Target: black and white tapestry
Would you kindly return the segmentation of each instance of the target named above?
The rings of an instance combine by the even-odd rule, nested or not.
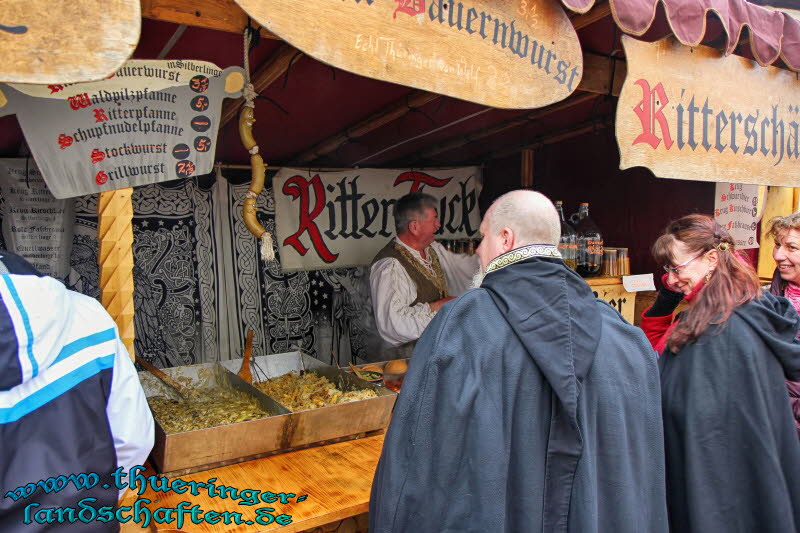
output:
[[[248,186],[250,172],[230,170],[223,175],[210,175],[135,188],[133,193],[135,346],[136,354],[159,367],[179,366],[241,357],[248,328],[254,330],[254,356],[301,350],[327,363],[342,365],[376,359],[373,353],[378,343],[371,309],[368,267],[282,273],[279,261],[264,263],[259,256],[259,243],[244,227],[241,210]],[[97,195],[76,198],[73,246],[69,274],[63,281],[70,288],[99,300]],[[260,223],[274,232],[274,208],[271,191],[267,187],[258,199]],[[0,216],[5,211],[5,202],[0,197]]]
[[[225,207],[229,212],[228,242],[235,248],[231,256],[236,259],[226,265],[228,312],[239,314],[228,321],[232,358],[238,357],[242,350],[247,329],[254,329],[254,356],[298,350],[315,356],[326,363],[340,366],[371,359],[371,350],[378,344],[371,307],[368,267],[282,273],[279,260],[268,263],[261,261],[258,248],[259,242],[247,231],[242,218],[242,205],[248,189],[249,171],[228,170],[224,182],[228,188]],[[268,231],[275,231],[275,214],[272,191],[266,186],[257,202],[259,221]]]
[[[216,284],[214,268],[215,257],[212,220],[213,177],[170,182],[136,188],[133,195],[134,267],[134,304],[135,348],[137,355],[160,367],[187,365],[218,359]],[[76,206],[75,234],[70,273],[64,283],[72,289],[99,299],[99,269],[97,263],[97,195],[79,197]]]

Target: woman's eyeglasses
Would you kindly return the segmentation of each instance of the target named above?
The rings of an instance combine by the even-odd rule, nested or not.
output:
[[[668,274],[671,273],[675,274],[676,276],[680,274],[682,268],[686,267],[689,264],[695,260],[703,256],[707,252],[701,252],[700,254],[694,257],[679,265],[674,266],[670,266],[664,265],[663,268]]]

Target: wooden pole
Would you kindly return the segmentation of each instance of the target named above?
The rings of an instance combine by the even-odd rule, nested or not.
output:
[[[98,235],[99,249],[98,258],[100,277],[101,302],[117,324],[121,340],[128,350],[131,359],[135,359],[134,342],[133,261],[132,200],[132,188],[99,193],[98,203]]]
[[[523,149],[521,152],[521,187],[525,189],[532,189],[534,180],[534,149]]]

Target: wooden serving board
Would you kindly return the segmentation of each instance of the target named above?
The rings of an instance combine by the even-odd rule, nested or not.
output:
[[[281,533],[297,533],[368,512],[370,492],[374,474],[385,437],[381,435],[293,452],[183,476],[180,480],[204,482],[214,478],[214,485],[278,493],[295,494],[294,500],[303,495],[309,496],[304,501],[282,504],[279,500],[273,503],[260,503],[253,506],[239,505],[240,500],[210,496],[203,490],[195,497],[188,492],[180,494],[173,491],[155,492],[151,487],[140,496],[130,492],[121,500],[121,505],[132,506],[138,497],[151,500],[147,507],[152,511],[161,508],[176,508],[182,500],[199,505],[203,511],[232,512],[240,513],[244,521],[254,521],[259,508],[275,508],[274,514],[285,513],[293,519],[288,525],[282,526],[274,522],[270,525],[248,524],[192,524],[188,517],[182,529],[177,529],[174,524],[151,524],[149,531],[160,532],[190,531],[196,533],[225,531],[231,533],[253,533],[280,529]],[[130,521],[122,531],[142,531]],[[158,475],[150,468],[144,475]]]

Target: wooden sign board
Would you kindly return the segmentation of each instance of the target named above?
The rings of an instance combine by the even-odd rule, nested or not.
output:
[[[648,44],[623,35],[629,71],[617,107],[616,132],[620,153],[620,169],[645,165],[658,177],[703,181],[800,186],[800,83],[794,73],[774,67],[761,67],[756,62],[733,55],[726,57],[712,48],[684,46],[672,38]]]
[[[597,298],[604,300],[617,310],[629,323],[633,324],[635,317],[635,307],[636,293],[626,291],[625,287],[619,282],[619,278],[613,278],[609,279],[610,284],[602,284],[605,280],[601,278],[589,280],[590,287]]]
[[[270,31],[316,59],[342,69],[361,75],[413,87],[494,107],[520,109],[541,107],[564,99],[576,89],[582,77],[582,55],[575,30],[557,0],[235,0],[247,13]]]
[[[113,74],[131,56],[139,40],[141,20],[139,0],[111,0],[107,2],[87,0],[54,1],[50,0],[3,0],[0,9],[0,55],[3,59],[0,65],[0,82],[47,84],[54,83],[69,83],[98,80]]]
[[[240,98],[244,80],[242,67],[229,67],[224,70],[209,62],[186,60],[130,60],[109,79],[86,83],[41,85],[21,84],[0,84],[0,117],[14,113],[52,195],[60,199],[202,175],[212,171],[223,98]]]

